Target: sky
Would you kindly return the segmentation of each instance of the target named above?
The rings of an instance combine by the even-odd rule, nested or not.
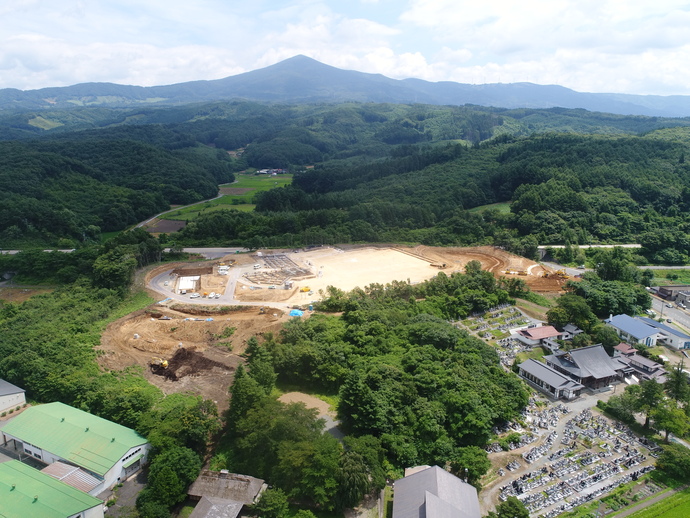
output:
[[[290,0],[185,0],[5,0],[0,3],[0,88],[33,89],[90,82],[106,82],[144,86],[163,85],[195,80],[218,79],[265,67],[301,53],[337,68],[380,74],[397,79],[414,77],[432,81],[452,81],[471,84],[524,82],[561,85],[578,91],[666,95],[690,93],[690,0]]]

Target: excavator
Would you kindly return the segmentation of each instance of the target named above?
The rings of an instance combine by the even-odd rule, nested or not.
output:
[[[161,373],[168,368],[168,360],[163,359],[158,357],[154,357],[149,361],[149,365],[152,372],[157,374]]]

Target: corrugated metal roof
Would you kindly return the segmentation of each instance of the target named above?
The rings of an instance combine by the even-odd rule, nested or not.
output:
[[[4,396],[9,395],[26,392],[25,390],[18,387],[4,380],[0,379],[0,396]]]
[[[645,323],[662,331],[666,333],[671,334],[678,337],[686,340],[690,340],[690,336],[677,329],[667,325],[664,323],[656,321],[647,317],[640,317],[639,319]]]
[[[103,476],[133,447],[146,444],[146,439],[131,429],[61,403],[51,403],[28,408],[5,426],[3,432],[54,454],[76,465]]]
[[[606,320],[607,323],[629,335],[634,337],[639,340],[642,340],[655,334],[657,334],[657,329],[637,319],[625,314],[621,314],[612,317]]]
[[[458,478],[437,466],[427,469],[396,481],[395,486],[393,512],[393,518],[480,518],[481,514],[476,489]],[[435,498],[430,499],[427,507],[427,491],[442,501],[443,505]],[[449,506],[457,510],[450,516]],[[439,517],[427,513],[440,512]]]
[[[82,492],[16,460],[0,463],[0,515],[9,518],[63,518],[83,512],[94,507],[102,505],[102,501]]]
[[[520,331],[520,334],[534,340],[540,340],[546,338],[552,338],[563,334],[556,329],[552,326],[539,326],[541,327],[529,328]]]
[[[73,466],[58,461],[40,470],[44,473],[75,488],[86,493],[89,493],[102,483],[101,481],[77,467]]]

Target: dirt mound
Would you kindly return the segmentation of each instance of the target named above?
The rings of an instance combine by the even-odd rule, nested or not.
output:
[[[226,364],[207,358],[203,354],[192,349],[180,348],[175,353],[168,363],[168,367],[164,369],[158,369],[155,373],[171,381],[178,381],[181,377],[197,375],[203,372],[218,368],[224,370],[235,371],[234,367],[229,368]]]
[[[277,334],[288,317],[281,311],[269,307],[263,315],[257,307],[230,308],[222,315],[214,314],[212,320],[197,317],[184,312],[160,306],[153,306],[147,309],[135,312],[108,325],[101,338],[98,361],[104,369],[120,370],[133,366],[140,366],[146,379],[167,394],[179,392],[190,392],[216,402],[220,411],[227,409],[228,399],[227,390],[232,381],[234,371],[243,361],[240,355],[245,349],[247,340],[251,337],[271,333]],[[154,357],[168,360],[169,367],[174,367],[176,381],[151,372],[150,363]],[[194,352],[189,357],[182,349]],[[153,313],[162,315],[154,319]]]

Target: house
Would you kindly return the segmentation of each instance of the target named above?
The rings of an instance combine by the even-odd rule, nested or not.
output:
[[[534,346],[541,345],[545,340],[561,339],[564,333],[559,331],[554,326],[536,326],[534,327],[530,327],[517,331],[518,337],[519,340],[528,345]]]
[[[103,502],[16,460],[0,463],[0,516],[10,518],[104,518]]]
[[[250,476],[230,473],[226,470],[217,471],[203,470],[199,476],[188,489],[190,499],[199,501],[189,518],[234,518],[238,516],[245,505],[250,505],[256,502],[267,486],[263,480]]]
[[[481,518],[477,492],[474,487],[437,466],[433,466],[411,474],[395,482],[393,506],[393,518]]]
[[[98,480],[99,484],[88,493],[95,495],[114,486],[139,470],[147,460],[150,444],[141,436],[133,430],[58,402],[32,407],[27,409],[3,427],[1,439],[6,448],[13,442],[15,450],[35,458],[48,465],[58,462],[78,467],[86,474]]]
[[[612,316],[604,321],[605,324],[615,329],[619,337],[624,341],[632,345],[640,344],[650,347],[655,346],[659,337],[659,330],[640,319],[634,318],[624,314]]]
[[[557,399],[563,399],[570,400],[579,396],[585,387],[581,384],[573,380],[569,377],[542,363],[533,359],[529,359],[519,365],[519,375],[531,386]]]
[[[690,291],[690,285],[668,285],[666,286],[660,286],[657,292],[660,297],[670,301],[676,300],[676,298],[680,292],[686,291]]]
[[[675,328],[664,323],[661,323],[647,317],[640,317],[639,320],[656,329],[659,332],[658,343],[677,349],[690,349],[690,336]]]
[[[667,372],[662,365],[651,360],[639,354],[637,350],[628,344],[622,343],[614,347],[615,351],[614,355],[619,361],[628,365],[633,370],[632,374],[637,380],[644,381],[651,379],[655,379],[658,383],[665,383]]]
[[[597,389],[604,387],[617,380],[622,380],[626,374],[631,372],[629,367],[615,358],[609,357],[602,345],[595,345],[567,351],[563,351],[555,354],[544,356],[544,360],[548,366],[572,379],[588,388]]]
[[[0,379],[0,413],[23,405],[26,403],[24,390],[4,380]]]

